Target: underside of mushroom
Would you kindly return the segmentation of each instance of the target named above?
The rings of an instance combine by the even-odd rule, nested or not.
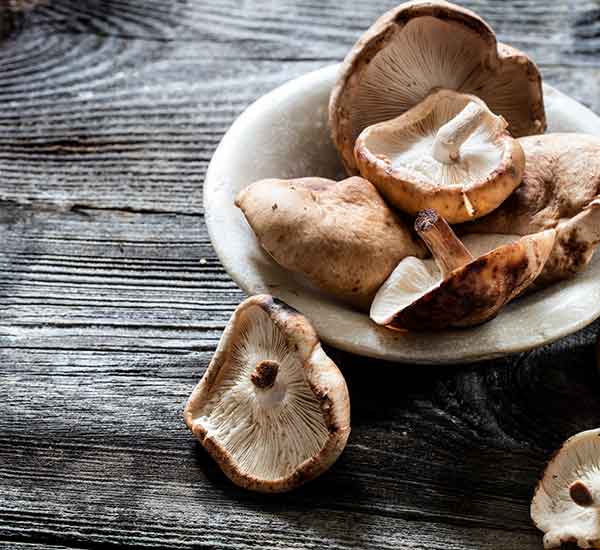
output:
[[[441,90],[428,96],[425,100],[398,117],[366,128],[357,139],[355,147],[356,163],[363,177],[374,183],[391,204],[413,215],[426,208],[434,208],[450,223],[458,223],[481,217],[500,205],[520,183],[525,163],[521,145],[506,132],[506,120],[492,113],[482,100],[474,96],[447,90]]]
[[[319,475],[333,463],[344,448],[349,432],[349,403],[346,385],[340,372],[322,350],[312,326],[299,313],[269,296],[254,296],[239,306],[219,343],[219,347],[205,375],[190,397],[184,415],[188,426],[229,477],[238,485],[262,492],[277,492],[289,490]]]
[[[357,168],[352,153],[355,140],[366,127],[397,117],[416,105],[437,89],[447,89],[474,94],[483,99],[492,111],[508,120],[510,133],[516,137],[544,132],[546,124],[542,97],[541,80],[538,69],[525,54],[503,44],[498,44],[491,28],[473,12],[451,3],[439,1],[419,1],[402,4],[381,17],[360,39],[345,59],[330,100],[330,122],[333,139],[349,172],[356,173]]]
[[[594,429],[577,434],[566,441],[548,464],[544,473],[537,486],[531,505],[531,517],[538,528],[544,532],[544,547],[548,549],[558,548],[567,543],[575,543],[578,548],[600,548],[600,429]]]
[[[420,260],[416,258],[403,259],[378,292],[371,306],[370,316],[375,323],[397,330],[438,330],[448,327],[464,327],[479,324],[494,317],[503,306],[523,292],[538,276],[548,258],[555,239],[555,232],[550,230],[522,238],[513,235],[487,236],[473,236],[462,243],[445,221],[435,211],[427,210],[420,213],[415,222],[416,229],[432,252],[434,260]]]

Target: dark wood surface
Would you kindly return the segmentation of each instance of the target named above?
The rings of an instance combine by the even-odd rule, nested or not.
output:
[[[384,363],[329,350],[346,375],[351,394],[353,431],[343,457],[322,478],[293,493],[274,497],[250,494],[231,485],[185,429],[181,416],[183,404],[207,365],[229,315],[244,295],[223,271],[211,247],[203,221],[202,182],[211,154],[232,121],[252,100],[290,78],[342,59],[354,40],[391,2],[214,0],[165,2],[157,0],[48,0],[36,9],[1,9],[0,80],[0,549],[193,548],[314,548],[541,549],[541,536],[529,522],[529,504],[535,481],[551,451],[572,433],[600,425],[599,378],[592,349],[598,323],[552,346],[485,364],[437,368]],[[600,2],[579,0],[476,0],[464,3],[486,16],[504,40],[524,49],[538,60],[545,79],[600,112]]]

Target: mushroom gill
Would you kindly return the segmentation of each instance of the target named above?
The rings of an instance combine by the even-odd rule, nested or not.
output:
[[[310,322],[297,311],[269,295],[257,295],[249,298],[237,307],[225,330],[209,366],[188,400],[184,413],[185,422],[228,477],[239,486],[261,492],[281,492],[290,490],[318,476],[333,464],[345,447],[350,430],[350,409],[348,392],[344,378],[337,367],[325,353]]]
[[[450,224],[478,218],[490,212],[505,200],[520,182],[525,162],[521,146],[506,130],[506,121],[492,112],[482,100],[475,96],[447,90],[441,90],[432,94],[416,106],[394,119],[368,127],[359,135],[355,145],[355,159],[362,176],[373,183],[392,205],[413,215],[426,208],[435,208]]]
[[[303,462],[318,453],[327,441],[329,434],[318,402],[305,379],[302,363],[290,348],[280,329],[271,322],[268,315],[259,307],[253,307],[240,319],[239,338],[232,348],[226,371],[222,372],[221,380],[212,390],[204,407],[195,414],[194,423],[202,424],[208,435],[229,452],[242,473],[267,480],[275,480],[287,476]],[[255,375],[266,360],[278,365],[276,377],[271,387],[262,388]]]
[[[389,121],[380,125],[365,136],[364,147],[382,157],[387,157],[392,170],[404,170],[414,173],[414,177],[429,187],[461,185],[465,186],[483,180],[500,165],[503,149],[496,142],[497,135],[504,130],[505,124],[503,120],[488,112],[490,117],[478,124],[460,144],[460,159],[457,154],[453,162],[448,162],[443,159],[444,151],[440,154],[435,151],[441,148],[439,135],[441,130],[463,111],[477,104],[469,100],[470,96],[463,95],[457,100],[446,92],[444,95],[435,94],[435,105],[416,120],[403,124],[400,120],[394,125]]]
[[[561,548],[563,544],[571,542],[576,544],[578,548],[600,548],[600,429],[594,429],[579,433],[569,438],[555,454],[548,464],[537,486],[531,505],[531,517],[536,526],[544,533],[544,549]]]
[[[464,25],[457,22],[447,21],[430,16],[410,20],[403,28],[398,28],[389,45],[378,53],[369,64],[362,77],[362,83],[356,94],[351,114],[351,121],[355,139],[364,127],[396,117],[419,103],[435,89],[471,90],[464,85],[473,80],[473,75],[485,61],[489,51],[487,40]]]
[[[416,105],[437,89],[448,89],[479,96],[493,112],[505,118],[510,132],[515,137],[543,132],[546,126],[540,75],[536,66],[525,54],[509,46],[497,42],[493,31],[486,22],[470,10],[442,0],[405,2],[382,16],[365,32],[346,57],[330,99],[329,110],[332,138],[350,175],[358,171],[352,151],[356,138],[366,127],[397,117]]]

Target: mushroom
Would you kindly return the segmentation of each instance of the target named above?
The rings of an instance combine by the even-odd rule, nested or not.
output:
[[[483,101],[475,96],[443,89],[432,94],[426,99],[397,118],[367,127],[356,140],[355,151],[356,163],[362,176],[372,182],[392,205],[413,215],[426,208],[433,208],[450,223],[458,223],[481,217],[498,207],[520,183],[526,161],[521,146],[506,130],[506,120],[492,113]]]
[[[366,309],[378,289],[401,259],[410,255],[424,257],[425,251],[421,244],[414,240],[409,230],[386,204],[372,184],[358,176],[338,182],[321,178],[306,178],[291,180],[268,179],[256,182],[241,191],[236,198],[236,205],[240,207],[262,246],[278,264],[289,270],[302,273],[315,285],[352,304]]]
[[[600,428],[579,433],[569,438],[555,454],[548,464],[537,486],[531,505],[531,517],[536,526],[545,533],[543,540],[545,549],[560,548],[563,543],[574,543],[580,548],[600,548]]]
[[[243,488],[266,493],[288,491],[320,475],[332,465],[344,449],[350,430],[350,411],[348,391],[344,378],[332,360],[326,355],[310,322],[297,311],[268,295],[257,295],[246,300],[236,309],[223,334],[213,357],[202,379],[193,391],[185,407],[184,416],[186,424],[230,479]]]
[[[434,260],[421,260],[411,257],[402,260],[378,292],[371,306],[370,317],[376,323],[394,329],[423,330],[438,330],[448,327],[464,327],[479,324],[494,317],[503,306],[522,292],[538,276],[551,251],[555,236],[554,230],[549,230],[515,240],[513,235],[489,239],[477,239],[466,246],[457,237],[445,220],[434,210],[428,209],[420,212],[415,221],[415,229],[432,253]]]
[[[557,133],[519,139],[527,160],[522,182],[510,197],[496,210],[482,218],[458,227],[459,234],[480,233],[511,234],[527,235],[555,227],[557,235],[553,250],[535,286],[544,286],[557,281],[567,279],[586,268],[592,257],[595,248],[600,241],[600,137],[582,134]]]
[[[430,0],[404,3],[380,17],[358,41],[345,58],[330,98],[329,115],[332,138],[350,175],[358,172],[353,153],[356,138],[367,127],[399,116],[422,101],[435,89],[448,89],[473,94],[483,99],[492,111],[507,120],[510,133],[516,137],[541,133],[545,130],[546,124],[540,74],[535,64],[523,53],[509,46],[497,42],[493,31],[484,20],[471,11],[448,2]]]

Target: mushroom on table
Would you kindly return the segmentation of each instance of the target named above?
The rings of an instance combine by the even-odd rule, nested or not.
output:
[[[425,208],[434,208],[450,223],[457,223],[481,217],[499,206],[520,183],[526,160],[519,142],[507,132],[505,119],[493,113],[479,97],[443,90],[434,93],[397,118],[367,127],[357,138],[355,149],[356,162],[362,176],[373,183],[392,205],[413,215]]]
[[[242,487],[261,492],[281,492],[290,490],[318,476],[333,464],[344,448],[350,431],[350,408],[348,392],[344,378],[332,360],[326,355],[310,322],[297,311],[268,295],[257,295],[248,299],[238,306],[222,336],[214,356],[203,378],[191,394],[184,412],[185,422],[230,479]]]
[[[574,543],[580,548],[600,548],[600,429],[593,429],[577,434],[566,441],[548,464],[537,486],[531,505],[531,517],[538,528],[545,533],[543,541],[546,549],[559,548],[565,543]]]

